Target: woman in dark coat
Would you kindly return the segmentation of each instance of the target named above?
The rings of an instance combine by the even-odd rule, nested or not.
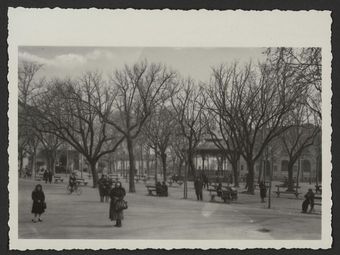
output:
[[[46,206],[45,201],[45,197],[44,193],[40,184],[37,184],[35,188],[32,193],[32,198],[33,202],[32,211],[31,211],[34,215],[34,219],[31,220],[35,223],[36,221],[42,222],[41,215],[45,210]],[[38,219],[37,221],[37,217],[38,215]]]
[[[266,201],[264,200],[266,196],[267,190],[265,183],[262,181],[259,183],[260,195],[262,204],[263,203]]]
[[[124,219],[123,210],[117,210],[116,207],[117,202],[123,200],[126,194],[125,189],[122,187],[121,182],[116,182],[115,187],[111,190],[110,195],[111,200],[110,205],[109,217],[111,220],[112,221],[116,220],[116,227],[121,227],[122,225],[121,221]]]

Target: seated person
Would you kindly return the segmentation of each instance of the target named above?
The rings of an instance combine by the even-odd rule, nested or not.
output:
[[[156,194],[159,196],[161,196],[162,192],[162,186],[160,182],[157,182],[156,185]]]
[[[71,190],[72,191],[73,191],[75,186],[77,185],[76,181],[76,177],[74,172],[70,175],[69,179],[69,183]]]
[[[162,183],[162,196],[166,196],[167,198],[168,194],[168,187],[164,181]]]

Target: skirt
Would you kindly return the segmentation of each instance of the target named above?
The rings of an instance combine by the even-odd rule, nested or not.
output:
[[[33,202],[33,204],[31,212],[34,214],[42,214],[45,210],[43,204],[43,202]]]
[[[115,208],[115,201],[113,201],[111,200],[110,204],[109,217],[111,221],[118,220],[123,220],[124,218],[123,210],[121,210],[117,211]]]

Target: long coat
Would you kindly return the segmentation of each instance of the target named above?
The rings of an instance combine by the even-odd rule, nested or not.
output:
[[[106,180],[104,178],[100,178],[98,181],[98,186],[100,197],[103,197],[105,194],[105,184]]]
[[[112,221],[115,220],[120,220],[124,219],[123,210],[116,211],[116,205],[117,201],[121,200],[125,197],[126,193],[124,188],[122,187],[116,187],[111,190],[110,195],[111,200],[110,204],[109,217]]]
[[[45,196],[43,191],[39,191],[35,190],[32,192],[32,196],[33,204],[31,212],[35,214],[42,214],[45,210],[43,205],[45,201]]]

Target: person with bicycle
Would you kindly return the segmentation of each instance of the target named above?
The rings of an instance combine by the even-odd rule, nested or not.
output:
[[[74,172],[70,175],[69,180],[69,184],[71,193],[73,192],[75,187],[76,187],[77,183],[76,178],[76,176]]]

